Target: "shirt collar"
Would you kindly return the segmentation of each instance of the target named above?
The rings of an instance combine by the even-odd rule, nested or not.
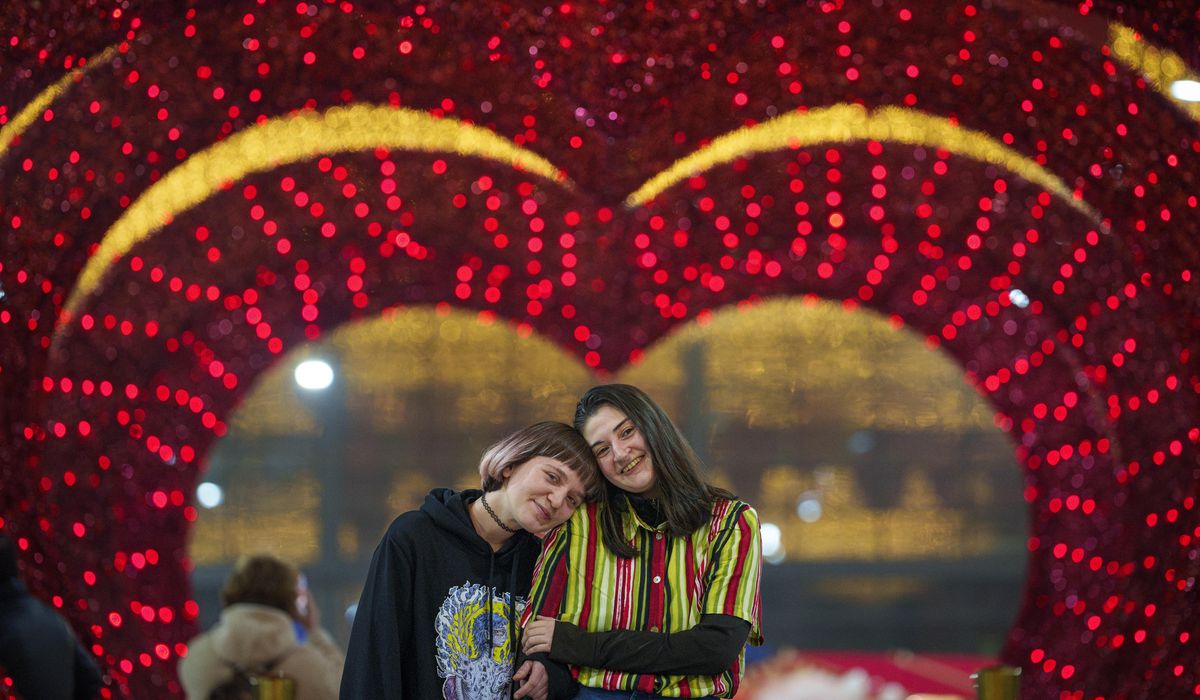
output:
[[[626,511],[630,517],[625,520],[625,534],[628,540],[632,540],[636,537],[638,528],[651,532],[656,532],[664,530],[666,525],[655,501],[631,494],[625,494],[626,504]],[[660,524],[651,524],[647,519],[652,519],[657,514]]]

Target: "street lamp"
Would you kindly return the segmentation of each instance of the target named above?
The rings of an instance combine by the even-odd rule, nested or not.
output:
[[[295,368],[294,377],[297,385],[306,390],[322,390],[327,388],[333,383],[334,373],[332,368],[325,360],[314,359],[302,362]]]

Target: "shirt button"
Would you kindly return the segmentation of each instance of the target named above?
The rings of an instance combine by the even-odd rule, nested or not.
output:
[[[650,629],[651,632],[655,632],[655,633],[659,632],[659,627],[657,626],[652,626]]]
[[[660,540],[663,538],[663,534],[660,532],[656,532],[655,536],[656,540]]]
[[[657,575],[653,577],[653,583],[657,584],[661,582],[661,576]]]

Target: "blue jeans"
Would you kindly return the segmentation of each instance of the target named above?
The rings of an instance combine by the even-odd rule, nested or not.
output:
[[[651,700],[662,697],[654,694],[641,691],[621,691],[605,690],[586,687],[581,687],[580,693],[575,696],[575,700]],[[716,700],[716,696],[705,696],[695,700]]]

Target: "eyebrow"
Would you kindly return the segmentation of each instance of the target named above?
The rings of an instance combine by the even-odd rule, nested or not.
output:
[[[627,417],[613,428],[611,432],[614,433],[618,432],[626,423],[630,423],[631,419]],[[598,446],[608,441],[603,439],[599,439],[591,444],[592,448]]]

